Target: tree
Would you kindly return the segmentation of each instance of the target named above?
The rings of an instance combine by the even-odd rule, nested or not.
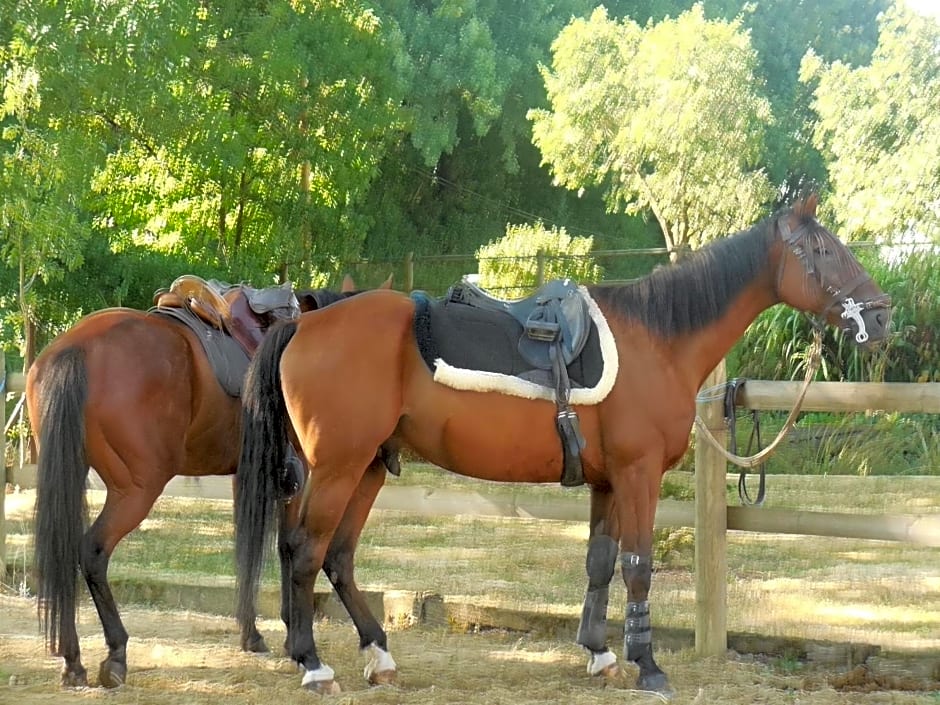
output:
[[[80,135],[94,152],[104,151],[107,157],[90,183],[78,184],[94,197],[89,204],[98,233],[118,249],[141,245],[170,254],[186,253],[194,264],[208,261],[229,270],[235,278],[307,277],[314,253],[358,254],[362,233],[355,207],[372,178],[397,123],[399,96],[389,62],[390,46],[375,15],[356,0],[265,0],[255,3],[182,1],[170,3],[103,3],[90,0],[27,0],[19,9],[10,50],[19,52],[39,76],[44,116],[60,134]]]
[[[564,228],[545,228],[542,223],[507,225],[505,236],[479,248],[477,254],[480,283],[484,288],[508,292],[509,298],[520,298],[532,292],[540,284],[555,278],[570,278],[577,282],[594,283],[601,279],[601,269],[590,255],[594,240],[589,237],[571,237]]]
[[[397,258],[410,251],[420,254],[466,253],[503,234],[506,222],[539,219],[582,231],[606,234],[621,246],[625,223],[605,214],[601,199],[582,200],[553,185],[531,142],[531,126],[525,115],[530,108],[548,105],[537,66],[549,59],[551,43],[570,18],[588,12],[593,4],[587,0],[532,0],[510,3],[500,0],[474,0],[419,2],[408,0],[378,0],[376,10],[389,33],[400,36],[401,55],[394,60],[405,89],[403,139],[391,149],[370,192],[367,212],[370,222],[365,251],[372,258]],[[643,223],[630,223],[637,230],[643,231]]]
[[[595,11],[588,20],[574,19],[561,33],[553,46],[553,66],[542,71],[552,109],[531,111],[534,139],[558,182],[573,190],[603,185],[609,209],[636,213],[649,209],[656,218],[668,248],[675,253],[751,223],[772,195],[761,165],[764,132],[771,118],[767,101],[761,94],[755,73],[756,55],[740,22],[706,21],[700,4],[676,18],[642,28],[628,18],[619,23],[609,20],[603,7]]]
[[[788,0],[708,0],[705,16],[732,19],[740,16],[743,26],[749,30],[759,63],[758,71],[766,87],[774,122],[768,129],[766,166],[769,177],[778,193],[777,203],[788,203],[809,184],[825,185],[827,177],[824,159],[812,142],[812,127],[815,117],[810,107],[811,93],[799,79],[800,61],[809,49],[827,61],[840,60],[856,66],[867,64],[877,43],[877,16],[891,4],[891,0],[802,0],[798,3]],[[654,0],[660,7],[666,0]]]
[[[90,236],[90,228],[80,211],[80,195],[76,194],[75,184],[87,178],[91,155],[83,153],[83,144],[65,135],[57,135],[43,118],[38,72],[8,52],[0,50],[0,69],[5,76],[0,112],[0,206],[0,262],[14,272],[16,307],[5,308],[3,327],[18,331],[13,337],[26,364],[30,363],[37,351],[35,331],[37,298],[36,284],[42,281],[58,281],[83,263],[83,249]]]
[[[882,17],[878,45],[870,65],[853,67],[838,61],[827,64],[811,53],[803,62],[801,78],[815,86],[813,106],[819,118],[814,137],[818,147],[827,156],[833,194],[828,203],[847,232],[855,237],[889,236],[914,232],[940,239],[940,114],[936,108],[940,103],[940,25],[935,19],[912,13],[899,3]]]

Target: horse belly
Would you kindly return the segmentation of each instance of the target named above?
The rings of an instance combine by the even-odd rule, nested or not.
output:
[[[493,393],[457,391],[432,382],[433,387],[426,391],[420,404],[410,405],[399,424],[398,435],[421,456],[433,463],[459,474],[486,480],[516,482],[558,482],[562,471],[561,443],[555,424],[555,406],[552,402],[527,400]]]

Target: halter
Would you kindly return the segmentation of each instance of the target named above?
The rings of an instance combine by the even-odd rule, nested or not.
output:
[[[883,295],[864,302],[856,302],[850,295],[863,284],[873,279],[864,269],[838,289],[822,280],[822,272],[817,272],[815,261],[803,246],[802,241],[806,233],[810,231],[810,224],[805,223],[792,232],[784,215],[777,219],[777,225],[782,240],[801,261],[807,275],[816,275],[819,283],[829,295],[826,305],[816,314],[805,312],[813,327],[820,331],[824,330],[825,318],[829,311],[838,305],[842,305],[841,319],[854,321],[857,328],[855,342],[861,344],[870,340],[861,311],[875,308],[887,308],[890,304],[890,297]],[[781,262],[778,270],[776,286],[778,291],[782,280],[786,262],[785,257]],[[819,225],[814,218],[810,223]]]

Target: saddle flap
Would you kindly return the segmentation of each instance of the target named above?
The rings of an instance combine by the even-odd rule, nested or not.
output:
[[[591,322],[588,306],[582,295],[566,281],[548,283],[538,294],[533,308],[523,325],[525,335],[520,338],[518,348],[521,355],[534,366],[544,369],[550,368],[552,363],[549,348],[554,347],[561,353],[564,364],[568,365],[581,353],[588,338]]]
[[[280,317],[293,319],[299,316],[300,311],[298,302],[291,283],[286,282],[279,286],[257,289],[246,286],[244,288],[249,307],[257,314],[261,315],[273,312],[278,312],[283,309],[285,315]]]

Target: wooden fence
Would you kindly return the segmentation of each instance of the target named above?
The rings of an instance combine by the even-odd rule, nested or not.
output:
[[[656,517],[657,526],[695,527],[696,622],[695,647],[700,655],[718,655],[727,649],[727,531],[732,530],[911,542],[940,548],[940,516],[866,515],[777,510],[754,507],[728,507],[727,502],[727,463],[709,443],[696,443],[695,503],[661,500]],[[386,486],[377,499],[375,508],[431,515],[465,514],[575,521],[588,520],[588,504],[584,496],[562,495],[535,497],[522,491],[495,495],[460,490]],[[803,411],[846,412],[880,410],[910,413],[940,413],[940,383],[906,384],[876,383],[816,383],[811,385],[802,404]],[[792,408],[801,383],[748,380],[737,399],[739,406],[763,410]],[[225,477],[195,485],[178,476],[167,487],[165,494],[231,498],[231,480]],[[698,413],[719,439],[725,431],[722,404],[704,401],[699,403]],[[10,479],[26,487],[35,482],[35,468],[15,468]],[[5,394],[23,392],[25,379],[22,374],[12,373],[6,376]],[[5,522],[3,502],[0,502],[0,578],[5,567]],[[718,368],[705,387],[723,379],[724,369]],[[0,404],[0,421],[5,421],[4,404]]]

